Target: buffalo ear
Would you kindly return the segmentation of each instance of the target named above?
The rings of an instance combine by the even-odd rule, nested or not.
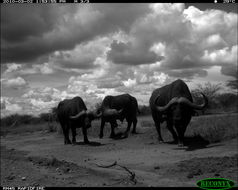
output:
[[[94,120],[92,119],[100,118],[102,116],[102,112],[98,112],[98,110],[93,111],[89,112],[88,111],[88,115],[90,118],[90,119]]]
[[[100,111],[101,112],[96,112],[95,116],[96,118],[100,118],[102,116],[102,112]]]
[[[198,116],[199,115],[198,111],[197,111],[193,109],[194,110],[191,110],[192,117],[193,116]]]
[[[119,109],[121,110],[118,110],[118,114],[121,114],[123,111],[123,109]]]

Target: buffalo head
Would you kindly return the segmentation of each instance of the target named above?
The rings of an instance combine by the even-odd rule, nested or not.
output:
[[[165,106],[156,106],[156,110],[160,112],[161,113],[166,112],[171,109],[179,111],[180,109],[178,108],[181,108],[185,106],[189,108],[191,110],[200,110],[204,109],[207,105],[208,104],[208,100],[206,96],[202,93],[201,93],[204,99],[204,103],[200,105],[198,105],[192,102],[186,98],[184,97],[175,97],[170,100]],[[159,94],[155,100],[155,103],[160,96],[159,97]]]
[[[86,128],[90,128],[91,126],[91,122],[93,119],[101,117],[102,113],[97,113],[97,111],[93,111],[83,110],[77,114],[73,116],[68,117],[72,120],[84,119],[84,123],[86,127]]]
[[[178,133],[179,139],[179,146],[183,146],[183,136],[187,126],[190,120],[192,115],[194,114],[195,110],[201,110],[205,108],[207,106],[208,102],[207,98],[203,93],[202,95],[204,100],[204,104],[198,105],[192,102],[186,98],[184,97],[175,97],[170,100],[166,105],[162,106],[155,106],[156,109],[161,116],[161,122],[163,118],[163,116],[166,116],[166,120],[172,125],[174,125]],[[159,97],[159,96],[155,99],[155,104]]]
[[[105,117],[112,117],[119,118],[121,116],[123,109],[118,110],[116,109],[104,108],[102,116],[103,115]]]

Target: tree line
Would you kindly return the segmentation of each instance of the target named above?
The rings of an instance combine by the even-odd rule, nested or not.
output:
[[[237,94],[226,92],[228,93],[219,93],[219,91],[223,89],[222,88],[221,84],[212,84],[209,82],[205,84],[204,85],[198,84],[196,89],[192,90],[191,93],[193,97],[194,102],[200,104],[203,102],[203,98],[202,98],[200,93],[202,92],[203,93],[207,96],[208,100],[208,106],[206,110],[204,111],[199,112],[198,115],[217,113],[226,112],[237,112],[238,110],[238,96]],[[57,117],[56,113],[57,111],[57,107],[53,107],[50,112],[46,113],[42,113],[38,116],[28,115],[23,115],[15,114],[11,115],[1,118],[1,126],[10,126],[14,127],[14,126],[31,124],[32,125],[43,123],[49,123],[57,121]],[[147,115],[151,115],[151,111],[149,105],[139,105],[139,116]],[[98,103],[95,105],[96,109],[100,109],[101,103]]]

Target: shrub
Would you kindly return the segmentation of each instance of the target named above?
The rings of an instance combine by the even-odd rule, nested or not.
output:
[[[196,136],[200,135],[203,139],[208,141],[211,143],[219,142],[223,140],[233,138],[238,136],[237,125],[237,115],[228,115],[214,116],[210,116],[202,117],[204,118],[199,117],[195,119],[189,124],[188,129],[186,133],[186,135],[191,136]]]

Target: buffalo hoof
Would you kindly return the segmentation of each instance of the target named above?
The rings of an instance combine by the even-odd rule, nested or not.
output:
[[[121,138],[128,138],[128,134],[124,134]]]
[[[138,132],[134,131],[130,132],[133,134],[140,134]]]
[[[159,140],[159,144],[163,144],[165,142],[163,140]]]
[[[113,138],[112,139],[116,137],[115,133],[113,136],[112,133],[109,137],[109,138]]]
[[[129,132],[124,132],[121,136],[121,138],[128,138],[129,134]]]
[[[103,137],[103,135],[100,134],[99,137],[101,140]]]
[[[179,145],[178,143],[178,147],[184,147],[184,145],[180,143]]]
[[[178,144],[178,140],[174,140],[169,143],[173,144]]]
[[[90,144],[90,141],[86,140],[88,141],[84,141],[85,144]]]
[[[72,144],[71,141],[65,141],[64,143],[65,145],[70,144]]]

